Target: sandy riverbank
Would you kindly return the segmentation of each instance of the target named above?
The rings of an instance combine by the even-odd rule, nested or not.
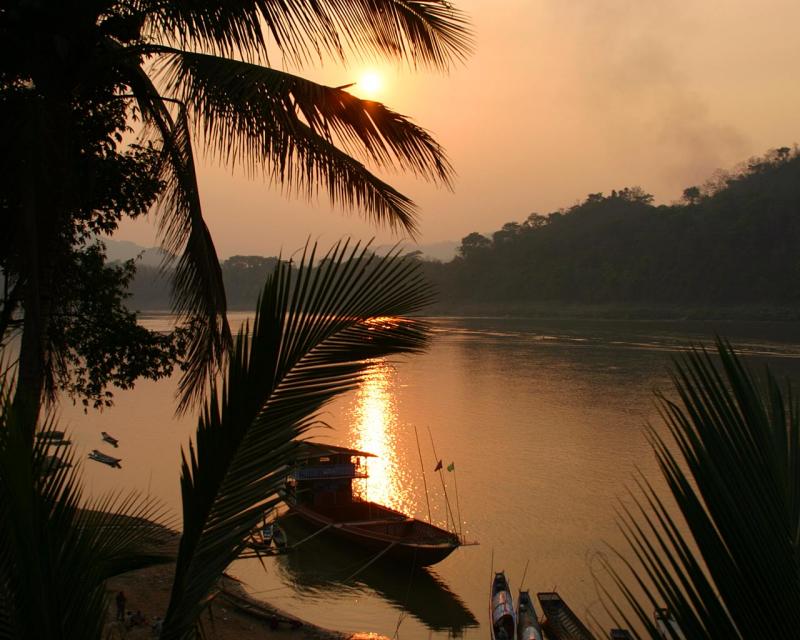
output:
[[[202,618],[202,623],[205,637],[215,640],[254,640],[266,637],[275,638],[291,638],[297,640],[386,640],[384,636],[371,633],[349,634],[325,629],[249,596],[239,582],[226,576],[220,583],[220,590]],[[153,639],[150,623],[157,616],[163,617],[169,598],[175,566],[171,563],[124,574],[109,580],[107,584],[110,601],[105,637],[112,639]],[[148,624],[128,629],[114,620],[115,609],[114,597],[121,589],[127,598],[126,608],[133,611],[140,610],[147,620]]]

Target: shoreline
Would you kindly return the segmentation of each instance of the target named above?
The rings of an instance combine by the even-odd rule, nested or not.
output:
[[[384,636],[369,632],[348,633],[324,628],[271,605],[267,602],[249,595],[239,579],[224,573],[218,585],[218,591],[201,617],[205,637],[216,640],[257,640],[265,636],[301,640],[389,640]],[[173,562],[121,574],[107,581],[106,586],[110,602],[106,618],[104,637],[111,639],[153,639],[151,625],[156,616],[163,618],[169,600],[175,567]],[[147,620],[146,624],[127,629],[114,619],[115,612],[114,597],[121,590],[126,595],[126,610],[141,611]]]

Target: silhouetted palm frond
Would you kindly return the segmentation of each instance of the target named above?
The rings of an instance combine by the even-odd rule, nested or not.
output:
[[[280,3],[267,0],[250,0],[245,2],[196,0],[172,3],[155,0],[139,0],[140,11],[147,17],[145,33],[152,39],[230,56],[239,53],[250,59],[266,58],[269,43],[276,45],[281,54],[292,62],[301,64],[310,60],[312,52],[318,60],[325,53],[344,61],[347,49],[361,56],[381,55],[446,70],[453,60],[462,60],[472,49],[472,38],[468,22],[463,13],[444,0],[322,0],[315,2],[288,0]]]
[[[317,411],[335,396],[355,387],[373,358],[420,351],[427,344],[427,325],[401,316],[417,311],[430,300],[430,291],[421,278],[416,262],[398,257],[395,253],[380,259],[363,249],[345,244],[337,246],[313,269],[314,250],[302,259],[296,271],[288,263],[280,263],[264,287],[251,337],[244,328],[237,337],[220,391],[211,395],[199,422],[196,439],[184,456],[182,474],[183,518],[184,527],[171,600],[162,638],[181,638],[192,631],[205,602],[225,568],[242,552],[246,538],[266,510],[275,505],[293,459],[297,439],[315,423]]]
[[[738,358],[730,344],[719,339],[717,346],[719,364],[704,350],[695,350],[677,362],[674,380],[680,403],[661,397],[661,413],[677,448],[677,452],[651,427],[647,432],[662,472],[685,523],[680,522],[646,479],[639,479],[642,498],[636,498],[634,509],[622,508],[622,529],[638,561],[627,565],[631,578],[612,569],[613,580],[637,618],[654,638],[659,637],[650,615],[656,607],[667,607],[688,639],[723,638],[771,639],[796,637],[800,624],[800,407],[788,386],[785,394],[769,371],[762,382],[756,381]],[[623,616],[622,602],[613,604],[616,615]],[[636,593],[644,593],[644,603]]]
[[[155,132],[162,145],[161,178],[166,186],[160,200],[158,224],[161,240],[168,261],[178,259],[173,275],[173,308],[183,322],[190,326],[185,372],[179,384],[179,412],[183,411],[195,401],[200,399],[222,364],[231,338],[226,316],[227,304],[221,269],[211,236],[203,218],[187,113],[183,106],[175,119],[148,76],[138,67],[130,70],[130,84],[146,125]]]
[[[94,502],[83,502],[76,461],[70,447],[52,445],[55,421],[47,419],[30,449],[30,434],[19,424],[10,408],[10,389],[5,380],[0,380],[0,637],[20,639],[58,638],[75,640],[101,637],[107,604],[104,580],[120,573],[172,560],[174,556],[164,546],[171,538],[170,532],[157,521],[163,517],[163,511],[154,501],[142,500],[135,495],[113,496]]]

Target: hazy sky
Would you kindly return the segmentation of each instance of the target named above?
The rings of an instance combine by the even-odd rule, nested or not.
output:
[[[508,221],[520,221],[533,211],[544,213],[575,203],[589,193],[638,184],[665,203],[678,199],[684,187],[703,182],[716,168],[728,168],[768,149],[800,142],[800,37],[800,4],[795,0],[500,0],[454,0],[472,19],[478,45],[472,57],[448,75],[409,71],[394,63],[306,68],[299,72],[310,79],[336,86],[357,80],[368,67],[377,70],[384,84],[375,97],[430,130],[445,147],[458,173],[453,193],[407,176],[383,175],[420,206],[421,243],[460,239],[471,231],[492,232]],[[303,244],[309,236],[327,246],[344,235],[390,241],[392,236],[367,224],[358,212],[333,211],[324,196],[312,203],[284,197],[277,186],[249,180],[207,161],[198,172],[205,215],[221,258],[237,254],[287,254]],[[116,237],[151,246],[155,241],[151,224],[127,223]]]

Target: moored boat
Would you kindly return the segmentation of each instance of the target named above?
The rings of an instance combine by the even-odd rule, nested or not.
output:
[[[95,449],[87,455],[88,457],[93,460],[107,465],[113,468],[121,469],[121,464],[120,466],[121,459],[110,456],[99,451]]]
[[[302,446],[296,467],[289,477],[284,497],[292,513],[314,525],[355,543],[362,548],[368,548],[391,559],[421,566],[434,564],[444,559],[463,543],[457,534],[417,519],[385,506],[361,498],[353,492],[352,480],[368,477],[361,459],[375,456],[368,453],[342,447],[305,442]]]
[[[514,640],[516,636],[517,623],[511,590],[505,573],[501,571],[495,573],[491,586],[490,601],[491,636],[493,640]]]
[[[557,592],[541,592],[536,594],[545,617],[544,629],[547,636],[556,640],[594,640],[594,636],[567,605]]]
[[[517,636],[518,640],[543,640],[542,631],[538,621],[534,605],[529,593],[527,590],[520,590],[518,595],[517,632]]]
[[[116,448],[118,447],[118,439],[112,436],[105,431],[101,431],[101,436],[102,440]]]

